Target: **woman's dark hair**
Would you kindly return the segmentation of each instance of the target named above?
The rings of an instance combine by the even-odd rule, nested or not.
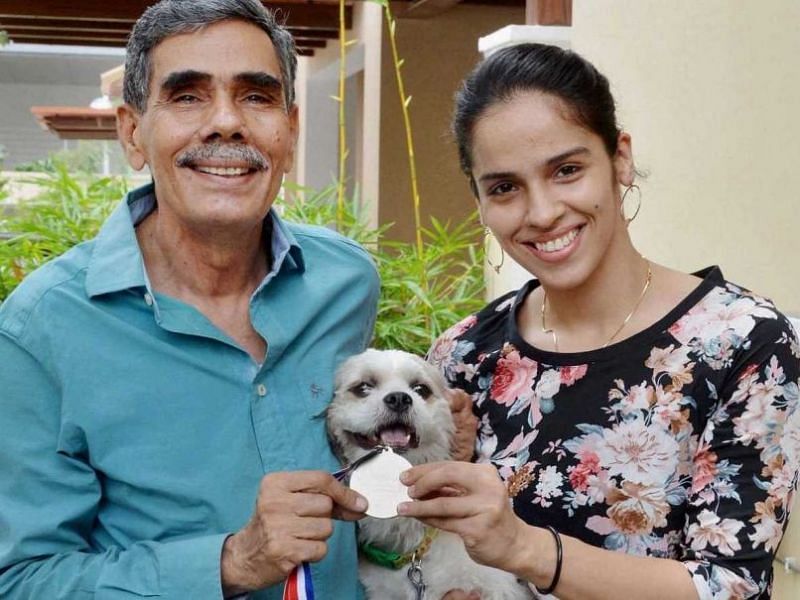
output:
[[[553,95],[562,101],[577,123],[598,135],[603,141],[610,157],[616,152],[619,131],[616,120],[614,100],[610,92],[608,80],[590,63],[575,52],[544,44],[527,43],[501,49],[482,61],[464,81],[456,96],[453,130],[458,146],[461,168],[471,179],[472,163],[472,136],[475,123],[488,108],[499,102],[509,101],[517,93],[535,91]]]

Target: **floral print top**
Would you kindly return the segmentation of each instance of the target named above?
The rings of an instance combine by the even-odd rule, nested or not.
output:
[[[553,353],[534,348],[521,338],[516,325],[516,309],[539,282],[532,281],[520,290],[500,298],[443,333],[428,354],[452,385],[471,393],[480,424],[476,450],[477,460],[494,464],[508,487],[516,513],[528,523],[549,526],[596,546],[632,554],[677,559],[687,567],[701,599],[762,598],[770,597],[773,558],[786,526],[797,481],[800,456],[800,415],[798,381],[800,374],[800,344],[791,323],[768,301],[724,280],[718,267],[697,273],[704,281],[665,317],[647,329],[607,348],[577,353]]]

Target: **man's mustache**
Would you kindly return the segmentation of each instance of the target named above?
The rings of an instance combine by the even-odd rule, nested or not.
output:
[[[257,170],[265,170],[268,166],[267,161],[259,151],[245,144],[214,143],[203,145],[188,149],[178,156],[176,163],[178,167],[192,167],[201,161],[215,160],[228,161],[239,163],[245,163],[249,168]]]

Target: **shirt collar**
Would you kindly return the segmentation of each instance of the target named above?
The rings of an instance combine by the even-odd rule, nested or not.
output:
[[[155,209],[156,203],[154,185],[150,183],[129,192],[104,223],[97,236],[87,270],[86,285],[87,295],[91,297],[132,288],[146,288],[151,291],[134,227]],[[264,229],[272,232],[270,241],[272,261],[271,270],[260,285],[259,290],[280,272],[282,268],[291,271],[305,271],[305,264],[302,250],[294,236],[287,226],[272,207],[266,218],[272,220],[272,227]]]

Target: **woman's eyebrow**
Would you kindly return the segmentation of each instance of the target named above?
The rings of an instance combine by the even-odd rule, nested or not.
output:
[[[478,177],[478,181],[485,181],[498,179],[511,178],[515,176],[514,172],[507,171],[503,172],[491,172],[483,174]]]
[[[590,150],[586,147],[582,146],[577,146],[566,151],[547,159],[543,164],[546,167],[551,168],[557,165],[566,159],[576,156],[576,155],[589,154]],[[510,178],[514,177],[516,173],[509,171],[504,171],[500,172],[490,172],[480,175],[476,180],[481,182],[491,180]]]
[[[573,148],[548,159],[545,162],[545,166],[550,167],[556,166],[559,162],[560,163],[566,159],[578,154],[587,154],[590,152],[589,149],[583,146],[578,146]]]

